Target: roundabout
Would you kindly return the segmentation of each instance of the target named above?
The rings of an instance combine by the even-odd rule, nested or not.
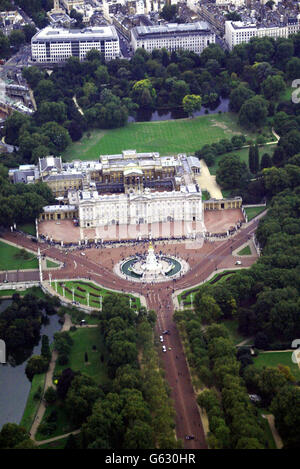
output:
[[[132,281],[149,282],[147,283],[168,281],[179,277],[188,271],[189,267],[186,261],[172,256],[165,256],[160,252],[159,256],[155,254],[152,242],[150,242],[147,255],[139,255],[123,260],[116,265],[114,270],[117,275]]]

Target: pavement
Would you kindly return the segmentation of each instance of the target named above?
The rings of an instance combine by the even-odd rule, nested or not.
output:
[[[204,430],[189,372],[178,330],[173,318],[174,307],[172,297],[175,291],[190,288],[200,283],[209,277],[214,271],[224,268],[236,268],[235,263],[237,259],[232,253],[246,242],[254,233],[260,220],[256,218],[241,228],[234,237],[213,243],[205,242],[201,248],[198,244],[171,241],[153,245],[158,250],[162,250],[163,254],[177,256],[187,261],[191,269],[181,278],[161,284],[140,284],[117,277],[113,271],[114,265],[121,260],[137,253],[144,253],[149,248],[146,242],[128,246],[109,247],[85,249],[85,256],[81,256],[80,250],[70,251],[67,256],[63,250],[40,243],[33,246],[32,242],[19,233],[6,233],[2,238],[17,244],[37,251],[39,245],[41,250],[50,258],[64,263],[64,267],[52,272],[52,279],[63,279],[84,278],[92,280],[105,288],[138,294],[145,296],[148,308],[157,312],[156,336],[160,336],[163,330],[169,329],[171,334],[165,337],[165,343],[168,351],[164,353],[160,347],[159,355],[165,370],[166,379],[170,387],[176,415],[175,421],[177,438],[182,438],[185,449],[207,449]],[[257,259],[257,254],[246,258],[242,257],[243,267],[250,267]],[[185,435],[195,435],[195,440],[185,440]],[[47,273],[43,272],[47,280]],[[76,262],[76,270],[73,269]],[[31,275],[31,272],[23,275]]]
[[[200,187],[201,187],[202,191],[208,191],[210,195],[210,198],[219,199],[223,199],[223,196],[219,185],[217,184],[215,175],[211,175],[209,170],[204,160],[202,159],[200,160],[201,166],[201,174],[195,176],[197,182]]]

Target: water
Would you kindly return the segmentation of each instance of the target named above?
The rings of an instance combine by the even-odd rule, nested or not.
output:
[[[129,116],[128,122],[135,122],[156,121],[173,120],[180,119],[188,117],[182,109],[172,109],[174,110],[167,109],[154,111],[149,110],[138,110],[136,117]],[[229,112],[229,98],[221,98],[215,106],[208,108],[202,107],[200,111],[194,113],[193,117],[197,117],[208,114],[215,114],[219,112]]]
[[[5,299],[0,301],[0,315],[12,302],[12,300],[10,299]]]
[[[22,417],[31,385],[31,383],[26,376],[25,370],[28,358],[18,366],[12,366],[11,364],[1,365],[0,363],[0,430],[6,422],[19,423]],[[49,316],[49,324],[42,325],[40,335],[48,335],[50,344],[51,343],[55,332],[59,331],[61,328],[58,315]],[[0,302],[0,313],[10,305],[13,300],[4,300]],[[41,339],[38,345],[33,348],[32,355],[40,354],[41,348]]]

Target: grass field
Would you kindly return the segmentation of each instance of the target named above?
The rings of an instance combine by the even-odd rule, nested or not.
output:
[[[26,295],[28,293],[34,294],[37,298],[45,298],[45,295],[42,290],[38,287],[33,287],[25,290],[14,290],[10,289],[4,290],[0,290],[0,297],[10,297],[15,293],[19,293],[19,294],[21,297]]]
[[[46,261],[46,267],[48,268],[59,267],[59,264],[48,259]]]
[[[248,168],[249,166],[249,147],[248,147],[237,150],[234,150],[234,151],[217,156],[215,159],[214,165],[210,166],[209,169],[211,174],[215,175],[217,170],[219,161],[224,157],[231,155],[238,155],[241,161],[245,162]],[[268,153],[271,157],[272,156],[276,147],[276,143],[273,144],[275,145],[263,145],[259,146],[259,154],[260,160],[264,153]]]
[[[261,353],[256,357],[254,359],[254,365],[259,368],[268,367],[275,367],[279,364],[285,365],[290,367],[292,373],[298,381],[300,378],[300,370],[297,364],[293,363],[292,358],[292,351],[282,352],[271,352]]]
[[[38,408],[40,403],[40,399],[35,397],[35,394],[40,387],[42,391],[44,387],[45,376],[45,372],[41,374],[35,374],[32,381],[30,391],[27,400],[26,405],[20,424],[22,426],[28,431],[30,430],[35,414]]]
[[[33,236],[36,236],[36,230],[35,223],[29,223],[25,224],[19,225],[18,224],[17,229]]]
[[[247,255],[251,255],[251,250],[249,246],[245,246],[244,248],[240,250],[237,254],[240,256]]]
[[[74,371],[79,371],[91,377],[99,384],[107,383],[110,381],[108,377],[105,361],[101,361],[101,354],[104,358],[105,352],[105,347],[98,327],[92,328],[86,328],[79,328],[75,331],[70,333],[73,340],[73,343],[69,357],[69,362],[67,366],[71,368]],[[61,366],[56,363],[55,370],[55,375],[67,367],[65,365]],[[85,361],[85,351],[88,355],[88,365]],[[93,350],[93,345],[96,345],[96,350]]]
[[[135,149],[139,152],[151,152],[156,151],[163,155],[183,153],[193,153],[204,145],[213,143],[224,138],[230,138],[234,135],[240,134],[244,134],[246,138],[256,139],[257,134],[245,133],[237,123],[237,116],[232,113],[224,113],[222,114],[207,115],[192,119],[183,119],[167,121],[151,122],[131,123],[121,128],[106,131],[102,130],[90,132],[90,138],[87,132],[80,141],[75,143],[71,144],[63,154],[63,158],[68,161],[76,159],[87,160],[98,159],[100,154],[111,154],[120,153],[125,149]]]
[[[194,288],[183,291],[181,294],[178,295],[178,300],[179,304],[180,304],[182,300],[182,296],[186,296],[184,302],[189,304],[190,306],[191,304],[191,293],[194,296],[198,287],[192,287]],[[216,282],[214,282],[215,280],[220,274],[215,274],[212,278],[203,284],[204,286],[205,284],[205,283],[209,284],[214,283],[221,283],[225,281],[231,276],[233,275],[235,271],[225,271],[222,273],[226,273],[226,275],[225,275]]]
[[[245,340],[245,337],[240,334],[238,330],[238,320],[224,320],[226,321],[222,321],[221,324],[224,325],[227,330],[229,334],[230,339],[233,341],[234,345],[236,345]]]
[[[253,218],[262,212],[267,208],[263,206],[254,206],[252,207],[245,207],[245,211],[247,215],[248,219],[248,221],[252,220]]]
[[[54,373],[54,378],[59,375],[62,370],[66,368],[70,368],[74,371],[79,371],[93,378],[98,385],[111,383],[107,373],[106,359],[106,350],[99,327],[93,328],[79,328],[75,331],[70,331],[70,335],[74,341],[69,355],[69,361],[67,365],[60,365],[56,362]],[[57,413],[56,428],[51,433],[44,435],[39,429],[35,438],[39,441],[61,435],[76,429],[70,422],[67,414],[61,402],[58,401],[51,405],[48,405],[42,421],[42,424],[46,422],[47,418],[54,409]],[[88,362],[85,361],[85,352],[88,356]],[[93,346],[97,346],[94,351]]]
[[[74,287],[74,296],[76,302],[77,300],[80,304],[87,305],[87,291],[90,294],[89,299],[89,304],[91,307],[100,308],[100,296],[104,298],[108,295],[114,293],[114,292],[104,289],[91,283],[78,281],[70,281],[66,282],[59,282],[57,286],[57,292],[63,297],[63,289],[62,285],[65,284],[65,297],[72,301],[73,297],[72,290]],[[132,299],[132,307],[138,308],[141,306],[140,299],[133,296],[134,295],[129,295]],[[55,285],[52,286],[55,288]]]
[[[27,253],[28,255],[28,259],[24,258],[21,254],[21,250],[15,247],[0,241],[0,270],[17,270],[34,269],[38,269],[38,261],[35,255],[31,253]]]

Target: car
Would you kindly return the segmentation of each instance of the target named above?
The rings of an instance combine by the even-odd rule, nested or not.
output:
[[[85,256],[85,253],[83,252],[79,253],[83,256]]]
[[[162,347],[162,351],[165,352],[167,351],[166,347],[164,344]]]
[[[235,265],[240,265],[243,263],[241,261],[237,261],[236,260]]]
[[[170,335],[170,331],[169,330],[165,330],[161,333],[164,335]]]
[[[194,440],[195,439],[194,435],[186,435],[185,438],[187,440]]]
[[[160,336],[159,338],[161,343],[162,341],[163,343],[164,338],[163,340],[163,336]]]

